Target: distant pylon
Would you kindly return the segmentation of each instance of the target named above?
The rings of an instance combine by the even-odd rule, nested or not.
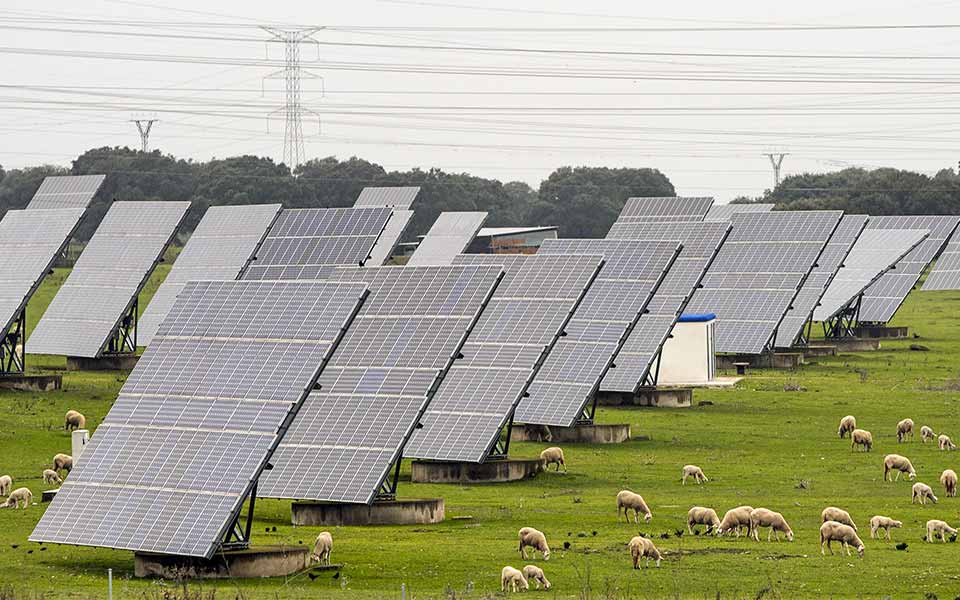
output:
[[[144,153],[149,152],[149,137],[153,124],[159,120],[154,118],[148,119],[139,119],[135,118],[130,120],[136,124],[141,140],[141,148]]]
[[[282,111],[285,115],[285,130],[283,154],[283,162],[292,170],[305,160],[302,119],[304,113],[309,113],[319,118],[319,114],[301,105],[301,78],[318,78],[318,76],[301,68],[300,61],[300,44],[307,42],[318,42],[310,36],[319,30],[315,28],[292,30],[285,30],[263,27],[272,36],[270,41],[283,42],[285,47],[285,65],[283,69],[266,76],[265,79],[284,78],[286,95],[284,106],[271,114]]]
[[[789,153],[766,153],[765,156],[769,157],[774,173],[774,189],[779,185],[780,181],[781,166],[784,159]]]

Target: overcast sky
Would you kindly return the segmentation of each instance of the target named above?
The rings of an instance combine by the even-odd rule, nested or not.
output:
[[[534,185],[560,165],[657,167],[669,177],[680,195],[712,195],[722,202],[739,195],[756,196],[772,185],[772,171],[764,152],[785,151],[784,174],[851,167],[893,166],[931,173],[957,165],[956,139],[960,85],[960,2],[607,2],[472,0],[371,0],[252,3],[231,1],[5,0],[0,10],[0,163],[7,168],[41,163],[66,164],[79,153],[94,146],[139,145],[133,115],[158,117],[150,145],[177,156],[201,160],[250,153],[283,159],[284,79],[264,78],[283,67],[284,51],[260,25],[291,29],[322,26],[300,50],[307,75],[301,80],[306,157],[358,155],[393,169],[437,167]]]

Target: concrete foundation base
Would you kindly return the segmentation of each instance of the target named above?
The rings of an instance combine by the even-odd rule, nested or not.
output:
[[[799,352],[778,352],[774,353],[767,353],[759,355],[716,355],[716,365],[718,369],[727,370],[733,370],[736,368],[734,363],[748,363],[751,368],[764,368],[787,369],[796,368],[803,364],[803,353]]]
[[[688,407],[692,406],[693,390],[689,388],[644,388],[635,394],[616,392],[599,392],[598,397],[598,404],[608,406],[622,406],[669,407],[669,408]]]
[[[58,489],[54,489],[50,490],[43,490],[41,493],[41,502],[44,503],[51,502],[57,494]]]
[[[519,459],[493,460],[483,463],[450,462],[444,461],[425,461],[417,460],[412,462],[411,480],[416,483],[478,483],[482,482],[495,483],[517,481],[531,478],[543,470],[543,460],[539,459]]]
[[[903,339],[908,337],[908,327],[893,327],[882,325],[873,326],[863,325],[855,328],[854,331],[856,337],[863,338],[896,339]]]
[[[583,443],[608,444],[623,443],[631,438],[630,424],[599,425],[594,424],[590,425],[579,425],[571,427],[561,427],[534,425],[521,425],[512,427],[511,441],[525,441],[563,443]]]
[[[795,349],[803,354],[804,359],[824,357],[831,357],[837,355],[837,346],[833,345],[807,345],[809,346],[800,347]]]
[[[131,354],[125,354],[123,355],[111,355],[98,358],[74,357],[67,357],[66,364],[68,371],[92,371],[115,370],[132,370],[138,361],[138,356]]]
[[[881,341],[877,338],[830,338],[829,343],[836,346],[839,352],[851,352],[874,351],[881,349]]]
[[[135,568],[134,573],[136,577],[158,577],[166,579],[199,578],[231,578],[276,577],[287,576],[307,568],[310,563],[309,548],[305,546],[260,546],[242,550],[228,550],[218,554],[211,559],[146,553],[135,553]]]
[[[0,389],[35,392],[45,392],[58,390],[62,388],[62,375],[2,375],[0,378]]]
[[[444,499],[415,499],[377,502],[371,505],[359,504],[342,504],[315,502],[296,502],[292,504],[292,524],[296,526],[341,526],[364,525],[398,525],[429,524],[442,522],[445,517]]]

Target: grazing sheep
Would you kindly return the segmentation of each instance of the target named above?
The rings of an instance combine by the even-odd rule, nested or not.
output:
[[[534,581],[536,584],[536,589],[540,589],[541,585],[547,590],[551,589],[551,584],[545,575],[542,569],[534,565],[526,565],[523,569],[523,574],[527,581]]]
[[[567,470],[565,464],[565,460],[563,450],[558,447],[550,447],[541,452],[540,457],[544,462],[544,468],[546,469],[551,464],[557,464],[556,470],[559,471],[562,465],[565,473]]]
[[[856,421],[855,416],[849,415],[842,418],[839,425],[838,434],[841,439],[847,434],[852,433],[856,428]]]
[[[921,443],[926,443],[927,441],[931,441],[935,439],[936,435],[934,431],[929,426],[923,425],[920,430],[921,439]]]
[[[711,531],[718,532],[721,522],[717,514],[714,509],[698,506],[694,506],[688,512],[687,523],[689,533],[693,534],[693,525],[702,524],[707,526],[707,532]]]
[[[635,510],[634,522],[639,524],[639,516],[642,512],[644,516],[644,521],[648,523],[652,520],[652,514],[642,496],[631,491],[627,490],[621,490],[617,496],[617,514],[618,518],[622,507],[625,518],[629,524],[629,519],[628,510]]]
[[[851,434],[851,448],[855,450],[857,446],[861,446],[864,450],[868,452],[872,450],[873,439],[872,438],[872,434],[868,431],[860,429],[855,429]]]
[[[948,497],[956,497],[957,477],[957,473],[951,469],[945,469],[940,477],[940,483],[945,487],[945,495]]]
[[[892,471],[897,471],[896,480],[899,480],[901,473],[907,473],[910,480],[916,479],[916,472],[910,460],[903,456],[895,454],[889,454],[884,457],[884,481],[888,481],[888,474]],[[891,475],[890,480],[893,480]]]
[[[85,419],[84,415],[77,411],[73,410],[69,410],[65,416],[65,430],[70,431],[85,428]]]
[[[501,588],[503,592],[507,591],[508,586],[510,586],[513,592],[517,592],[518,589],[529,590],[529,584],[521,571],[509,566],[505,566],[501,572]]]
[[[839,541],[842,545],[842,550],[846,550],[846,555],[851,556],[850,546],[855,547],[861,559],[864,554],[865,546],[853,528],[847,525],[833,521],[827,521],[822,524],[820,528],[820,540],[821,554],[825,556],[824,545],[830,550],[831,555],[833,554],[831,543],[833,541]]]
[[[917,482],[912,486],[912,498],[911,503],[919,502],[921,505],[925,505],[927,499],[931,500],[935,505],[939,499],[935,496],[931,487],[923,483]]]
[[[696,483],[699,484],[709,481],[703,472],[701,468],[695,465],[685,465],[682,470],[682,485],[685,485],[686,480],[690,477],[694,478]]]
[[[53,470],[59,473],[62,469],[69,473],[72,469],[73,465],[73,460],[71,456],[66,454],[59,453],[54,456],[53,463]]]
[[[933,543],[935,539],[939,536],[940,540],[944,543],[946,542],[946,535],[957,535],[957,529],[952,528],[945,521],[935,519],[927,521],[926,526],[927,533],[925,538],[928,543]]]
[[[718,528],[717,535],[722,536],[731,530],[735,531],[737,539],[740,537],[740,528],[745,526],[748,537],[751,532],[751,526],[750,515],[754,508],[747,505],[728,510],[722,520]]]
[[[822,522],[832,521],[841,523],[849,526],[858,532],[858,528],[847,511],[834,507],[827,507],[821,512]]]
[[[57,472],[53,470],[49,469],[45,469],[42,474],[44,483],[46,484],[57,485],[62,484],[63,480],[62,480]]]
[[[32,503],[33,495],[29,489],[24,486],[13,491],[9,496],[6,502],[0,505],[0,508],[21,508],[25,509]]]
[[[953,443],[949,436],[942,434],[938,436],[938,447],[940,451],[949,450],[956,450],[957,446]]]
[[[317,562],[322,565],[329,565],[333,542],[331,533],[324,531],[317,535],[311,559],[315,562]]]
[[[777,541],[780,541],[779,534],[782,531],[788,541],[793,541],[794,535],[789,525],[781,514],[764,508],[756,508],[751,513],[751,529],[755,540],[760,542],[759,535],[759,529],[765,527],[770,527],[768,534],[768,541],[770,541],[771,536],[775,536]]]
[[[519,550],[523,559],[527,559],[525,548],[529,546],[533,549],[533,554],[538,551],[542,553],[543,558],[545,561],[549,559],[551,553],[544,534],[540,531],[530,527],[525,527],[519,530]]]
[[[876,515],[870,519],[871,538],[879,538],[877,534],[880,529],[884,529],[886,539],[890,541],[890,528],[901,528],[903,522],[879,515]]]
[[[914,423],[912,419],[907,418],[898,422],[897,427],[897,436],[898,442],[904,442],[908,437],[913,439],[913,431]]]
[[[658,568],[662,559],[662,555],[651,540],[641,536],[636,536],[630,540],[628,547],[631,555],[634,569],[640,569],[640,559],[645,557],[648,566],[651,559],[654,559]]]
[[[12,488],[13,480],[11,476],[7,475],[2,475],[4,476],[0,476],[0,495],[5,496],[9,494]]]

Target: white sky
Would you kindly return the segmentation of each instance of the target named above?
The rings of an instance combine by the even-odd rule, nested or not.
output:
[[[5,0],[0,9],[0,161],[6,168],[44,163],[65,164],[85,149],[105,145],[140,145],[131,116],[142,113],[159,117],[150,145],[177,156],[201,160],[250,153],[282,159],[283,115],[266,116],[284,103],[283,80],[263,80],[282,65],[283,46],[262,42],[269,36],[256,25],[330,27],[313,35],[324,46],[303,45],[303,66],[323,79],[303,79],[303,106],[322,115],[304,119],[306,157],[358,155],[393,169],[437,167],[534,185],[560,165],[657,167],[669,177],[680,195],[713,195],[722,203],[738,195],[758,195],[772,184],[771,168],[763,152],[787,151],[784,174],[851,167],[891,166],[932,173],[956,165],[957,101],[960,97],[960,28],[771,31],[770,26],[960,25],[960,2],[697,2],[413,0],[369,0],[266,3],[100,0],[82,2]],[[382,45],[458,47],[454,49],[401,49]],[[514,49],[505,53],[466,48]]]

